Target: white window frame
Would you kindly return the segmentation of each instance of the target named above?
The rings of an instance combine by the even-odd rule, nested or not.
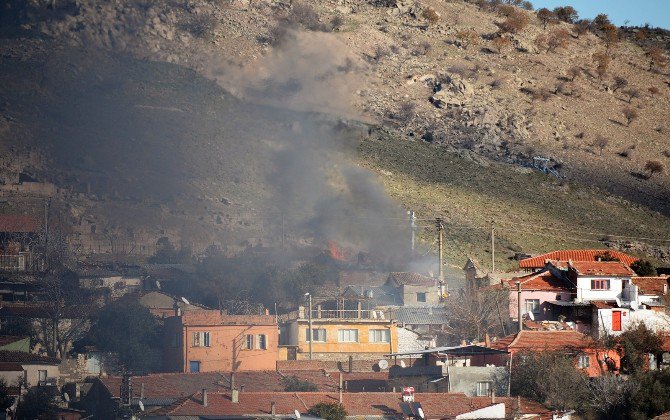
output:
[[[267,336],[264,334],[258,334],[255,339],[256,345],[256,349],[259,350],[266,350],[267,348]]]
[[[359,342],[359,333],[358,329],[342,329],[338,330],[338,342],[347,343],[355,343]],[[352,337],[352,335],[354,336],[356,337]]]
[[[254,348],[255,340],[256,342],[254,335],[252,334],[247,334],[245,338],[245,346],[244,348],[248,350],[253,350]]]
[[[197,331],[192,333],[192,347],[210,347],[211,342],[210,339],[210,332],[206,331]]]
[[[611,289],[611,280],[609,279],[592,279],[591,282],[591,290],[604,291],[612,290]],[[600,282],[607,287],[599,288],[594,287],[595,285],[600,283]]]
[[[525,299],[524,305],[525,307],[525,313],[527,313],[531,312],[535,315],[539,315],[540,313],[540,299]],[[532,308],[532,311],[528,310]]]
[[[390,343],[391,339],[390,334],[390,330],[386,329],[370,329],[369,332],[369,342],[374,343]]]
[[[312,328],[312,337],[314,342],[326,342],[327,340],[327,334],[326,329],[320,328]],[[308,327],[305,331],[305,333],[306,341],[309,342],[310,340],[309,328]]]
[[[492,382],[490,381],[478,381],[476,384],[476,396],[488,396],[490,391],[492,387]]]
[[[581,369],[586,369],[590,367],[590,356],[588,355],[579,355],[578,358],[578,367]]]
[[[47,370],[38,370],[38,385],[41,386],[46,386],[46,385],[48,374]]]

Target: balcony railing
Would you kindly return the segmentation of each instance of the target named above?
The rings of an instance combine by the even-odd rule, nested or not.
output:
[[[32,271],[33,267],[33,262],[32,253],[27,252],[11,255],[3,254],[5,255],[0,255],[0,271],[10,271],[15,272]]]

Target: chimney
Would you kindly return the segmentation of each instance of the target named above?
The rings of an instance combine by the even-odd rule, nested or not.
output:
[[[231,392],[231,402],[234,403],[238,403],[239,401],[239,391],[235,389],[234,388]]]
[[[140,390],[140,399],[144,399],[145,398],[144,393],[144,383],[141,383]]]
[[[276,405],[275,401],[271,401],[271,415],[273,418],[276,414]]]
[[[353,356],[351,355],[349,355],[348,364],[348,372],[351,373],[353,372]]]
[[[339,402],[341,405],[343,398],[343,379],[342,372],[340,372],[339,375]]]
[[[208,405],[207,391],[204,387],[202,390],[202,403],[203,407],[207,407]]]
[[[268,308],[265,308],[265,313],[266,317],[268,315],[270,315],[269,310]]]

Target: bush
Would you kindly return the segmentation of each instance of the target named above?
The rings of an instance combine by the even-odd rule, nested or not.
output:
[[[620,89],[625,87],[628,85],[628,81],[624,78],[619,76],[614,77],[614,82],[611,87],[613,92],[615,92]]]
[[[644,260],[640,259],[632,263],[629,267],[639,276],[656,276],[657,272],[656,267],[648,260]]]
[[[592,23],[592,29],[597,30],[603,30],[603,28],[607,25],[611,25],[611,22],[607,14],[599,14],[594,19]]]
[[[314,416],[319,417],[326,420],[344,420],[347,415],[346,411],[343,406],[339,403],[319,403],[309,408],[308,413]]]
[[[529,23],[529,19],[527,15],[522,10],[515,9],[514,13],[510,15],[502,22],[496,23],[502,33],[518,33],[522,31]]]
[[[629,145],[629,146],[618,153],[619,156],[624,158],[628,158],[632,156],[633,152],[635,149],[635,145]]]
[[[606,45],[606,51],[609,51],[614,45],[618,43],[620,39],[617,27],[611,24],[604,25],[603,30],[603,40]]]
[[[179,25],[181,29],[188,32],[192,35],[197,38],[203,38],[214,31],[217,26],[217,20],[213,16],[204,14],[194,15],[188,20],[180,23]]]
[[[660,93],[660,89],[658,87],[652,86],[648,88],[648,92],[653,96],[657,95]]]
[[[376,61],[380,61],[384,58],[390,55],[391,53],[390,49],[384,46],[380,45],[378,45],[375,50],[373,57]]]
[[[630,105],[632,99],[638,98],[640,97],[640,93],[639,89],[635,88],[630,88],[623,91],[622,92],[623,94],[627,96],[627,101]]]
[[[608,139],[600,135],[598,135],[595,140],[593,145],[599,149],[600,151],[600,155],[602,156],[603,151],[609,143]]]
[[[582,74],[582,69],[576,66],[574,66],[569,68],[566,72],[567,77],[572,81],[573,81]]]
[[[399,106],[396,115],[396,119],[402,122],[407,122],[411,121],[415,114],[415,104],[411,102],[402,102]]]
[[[568,46],[570,35],[568,31],[562,28],[558,28],[553,30],[549,35],[541,34],[535,39],[535,44],[538,48],[542,49],[546,49],[547,53],[551,52],[555,52],[558,48],[565,48]]]
[[[661,162],[657,160],[648,160],[644,166],[644,170],[647,174],[647,178],[650,178],[655,174],[664,172],[665,168],[662,162]]]
[[[590,20],[586,19],[581,19],[575,23],[574,28],[577,37],[581,36],[585,34],[590,30],[592,23]]]
[[[511,42],[509,38],[505,36],[498,36],[491,41],[492,46],[496,49],[498,53],[500,53],[505,49],[511,46]]]
[[[570,6],[565,6],[561,7],[557,7],[552,11],[558,20],[568,23],[573,23],[577,21],[579,17],[577,10]]]
[[[337,15],[338,16],[335,16],[331,19],[330,23],[332,30],[339,30],[343,25],[344,24],[344,20],[341,16]]]
[[[427,21],[429,25],[433,25],[439,21],[440,15],[433,9],[429,7],[424,10],[421,15],[423,19]]]
[[[282,377],[281,381],[285,392],[316,392],[319,390],[317,385],[307,380],[302,380],[295,376]]]
[[[649,72],[655,68],[661,68],[667,66],[667,58],[664,53],[662,49],[654,45],[645,51],[646,56],[649,58],[650,62],[649,67]]]
[[[522,1],[520,7],[525,10],[530,11],[532,11],[534,8],[532,2],[528,1]]]
[[[421,56],[426,55],[432,48],[432,46],[428,41],[424,41],[419,44],[413,49],[412,54],[416,56]]]
[[[466,50],[470,46],[479,44],[481,38],[477,32],[471,29],[469,30],[460,30],[456,32],[456,37],[461,43]]]
[[[592,57],[596,65],[596,72],[601,82],[603,78],[607,73],[611,60],[610,56],[605,52],[595,52]]]
[[[489,85],[490,87],[495,90],[502,88],[505,84],[505,79],[501,78],[497,78],[493,80],[489,83]]]
[[[630,125],[634,120],[638,118],[639,114],[636,110],[630,107],[624,107],[622,110],[623,115],[627,122],[627,126],[631,126]]]
[[[313,7],[309,4],[297,2],[294,2],[292,7],[286,19],[290,24],[300,25],[309,30],[325,30],[325,26],[319,21],[319,16]]]
[[[531,90],[531,97],[535,100],[541,100],[545,102],[549,100],[552,96],[552,92],[548,89],[544,88],[540,88],[536,89]]]
[[[550,10],[546,8],[540,8],[542,9],[538,9],[536,13],[539,20],[542,24],[543,25],[543,29],[546,29],[547,25],[547,24],[556,22],[556,15]]]

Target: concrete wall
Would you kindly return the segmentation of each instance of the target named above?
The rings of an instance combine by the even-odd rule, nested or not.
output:
[[[313,341],[313,353],[342,353],[351,354],[356,353],[385,354],[397,352],[398,346],[398,337],[395,325],[389,320],[360,320],[352,321],[332,319],[327,320],[317,319],[312,322],[312,329],[326,329],[326,342]],[[307,335],[308,323],[305,319],[294,321],[297,340],[290,343],[298,346],[298,354],[309,354],[309,343],[306,339]],[[358,329],[358,342],[338,342],[339,329]],[[370,330],[390,330],[390,343],[378,342],[370,342]]]
[[[436,347],[436,341],[434,338],[428,339],[421,339],[419,334],[409,329],[401,327],[397,327],[398,343],[398,352],[400,353],[425,349],[427,347]]]
[[[455,418],[459,420],[462,419],[502,419],[506,418],[505,409],[505,403],[499,403],[497,404],[492,404],[491,406],[476,410],[456,416]]]
[[[401,285],[401,290],[404,306],[432,306],[440,304],[440,299],[438,285],[432,286]],[[417,301],[417,293],[426,293],[426,302],[421,302]]]
[[[24,371],[23,370],[19,371],[0,371],[0,377],[4,380],[6,385],[11,386],[16,386],[20,384],[24,377]]]
[[[503,367],[480,367],[476,366],[460,367],[454,366],[448,368],[448,374],[449,392],[461,392],[469,396],[476,396],[477,382],[492,382],[491,388],[495,390],[497,396],[507,396],[509,374],[507,368]]]
[[[23,364],[21,365],[26,372],[26,380],[27,378],[26,386],[28,387],[37,386],[39,383],[39,370],[47,370],[47,378],[59,378],[60,374],[59,365]]]
[[[598,277],[578,277],[577,282],[577,296],[576,301],[580,302],[596,300],[615,300],[616,298],[623,299],[623,280],[627,280],[630,281],[631,277],[612,277],[600,276]],[[595,279],[599,279],[610,280],[610,290],[591,290],[591,280]]]

